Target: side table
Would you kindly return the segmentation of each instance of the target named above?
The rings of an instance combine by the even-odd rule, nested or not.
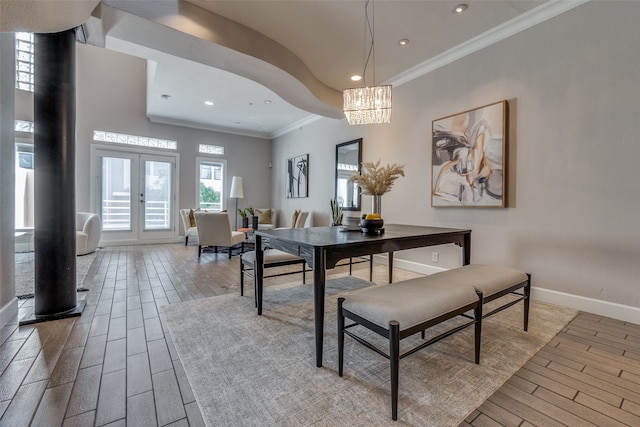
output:
[[[245,248],[249,247],[250,245],[249,249],[254,249],[255,245],[254,231],[256,231],[252,228],[248,227],[249,228],[238,228],[237,231],[245,233]]]

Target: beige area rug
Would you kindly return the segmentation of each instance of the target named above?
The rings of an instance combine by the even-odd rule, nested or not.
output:
[[[15,253],[15,281],[16,291],[15,295],[20,299],[33,297],[34,289],[34,252],[26,253]],[[84,282],[91,266],[96,257],[97,251],[86,255],[76,257],[76,285],[79,289],[84,286]]]
[[[391,421],[388,360],[357,343],[349,337],[345,337],[345,377],[337,376],[336,297],[372,283],[348,276],[327,281],[323,368],[315,368],[312,296],[312,286],[295,284],[274,286],[265,290],[263,316],[256,316],[253,296],[226,295],[169,305],[162,308],[170,333],[207,426],[456,426],[571,320],[577,312],[562,307],[533,302],[531,308],[529,333],[522,331],[522,303],[484,320],[480,366],[473,363],[473,328],[469,328],[401,360],[400,373],[399,420]],[[401,352],[420,340],[419,335],[402,340]],[[388,348],[387,341],[372,334],[368,335],[384,349]],[[462,320],[453,319],[429,331],[435,332]]]

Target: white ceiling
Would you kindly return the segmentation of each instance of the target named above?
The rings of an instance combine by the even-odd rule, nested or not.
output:
[[[350,76],[363,72],[365,40],[365,2],[348,0],[261,0],[209,1],[193,0],[181,2],[173,0],[135,1],[106,0],[93,14],[101,23],[102,39],[106,47],[147,59],[149,63],[148,81],[147,114],[154,121],[270,138],[296,127],[316,114],[340,119],[340,90],[362,84],[349,81]],[[465,13],[455,15],[451,10],[464,0],[377,0],[373,3],[375,38],[375,70],[371,63],[367,69],[367,84],[389,83],[398,85],[489,44],[543,21],[585,2],[480,0],[465,0],[469,7]],[[40,28],[58,26],[60,30],[75,26],[78,18],[65,9],[86,7],[96,1],[43,0],[29,3],[65,3],[58,13],[47,7],[49,14],[20,10],[12,22],[10,5],[3,4],[5,17],[0,23],[2,31],[14,31],[17,25],[36,32]],[[398,40],[409,39],[408,46],[400,46]],[[64,14],[77,20],[64,23]],[[214,106],[204,106],[204,100],[213,100]]]

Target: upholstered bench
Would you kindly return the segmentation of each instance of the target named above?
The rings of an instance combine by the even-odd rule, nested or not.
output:
[[[523,300],[524,312],[524,330],[528,331],[528,322],[530,302],[531,282],[531,274],[515,269],[490,265],[474,264],[450,270],[445,271],[428,276],[434,279],[444,281],[455,286],[470,285],[483,294],[483,305],[506,295],[511,294],[517,297],[507,301],[503,304],[498,306],[491,311],[484,313],[483,317],[486,318]]]
[[[269,268],[299,264],[303,265],[301,271],[291,271],[270,275],[263,276],[264,278],[281,276],[282,275],[296,274],[302,271],[303,279],[303,284],[306,283],[306,261],[301,257],[276,249],[267,249],[262,253],[264,254],[263,269]],[[240,287],[241,295],[244,295],[244,276],[246,275],[254,278],[254,291],[255,289],[255,281],[254,268],[256,257],[255,251],[250,251],[241,255],[240,270]],[[245,270],[245,266],[249,268]]]
[[[399,360],[475,323],[475,363],[479,363],[482,313],[482,295],[472,286],[453,286],[442,277],[435,279],[429,276],[419,278],[360,291],[338,300],[338,333],[339,375],[343,376],[344,333],[367,347],[390,360],[392,409],[392,419],[397,420],[397,411],[399,372]],[[425,330],[444,321],[465,313],[470,310],[474,311],[473,320],[448,330],[400,355],[400,340],[420,332],[423,338]],[[390,340],[388,354],[348,329],[360,325]],[[345,318],[351,319],[354,323],[345,326]]]
[[[343,373],[343,350],[345,333],[351,336],[359,342],[390,359],[391,369],[392,409],[392,419],[397,420],[398,372],[398,361],[405,356],[425,347],[474,323],[476,324],[476,363],[479,363],[481,320],[522,301],[524,306],[524,330],[528,330],[528,321],[531,285],[531,275],[515,269],[478,264],[466,266],[395,284],[358,292],[338,300],[339,376]],[[399,356],[399,340],[421,330],[424,339],[424,329],[460,314],[473,320],[448,331]],[[389,339],[389,356],[347,329],[359,324]],[[482,316],[483,305],[509,294],[513,294],[517,298],[512,298]],[[474,305],[470,301],[475,295],[479,298],[473,317],[465,313]],[[345,317],[354,320],[354,324],[345,326]]]

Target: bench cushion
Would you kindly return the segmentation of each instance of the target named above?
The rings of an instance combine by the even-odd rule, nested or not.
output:
[[[291,261],[291,262],[296,261],[302,262],[304,260],[300,257],[280,250],[274,249],[266,249],[264,252],[264,265],[267,265],[271,263],[277,263]],[[242,261],[248,264],[254,265],[255,261],[256,255],[255,251],[250,251],[242,254]]]
[[[412,279],[397,283],[364,290],[347,296],[343,304],[343,308],[388,330],[391,319],[399,322],[400,330],[404,330],[416,325],[446,314],[478,301],[478,296],[472,286],[453,285],[445,280],[435,279],[434,275]]]
[[[489,265],[473,264],[450,270],[445,271],[431,275],[432,278],[445,281],[452,285],[470,285],[474,286],[476,290],[482,292],[485,298],[500,292],[511,287],[527,281],[528,277],[524,272],[514,269],[503,267]]]

